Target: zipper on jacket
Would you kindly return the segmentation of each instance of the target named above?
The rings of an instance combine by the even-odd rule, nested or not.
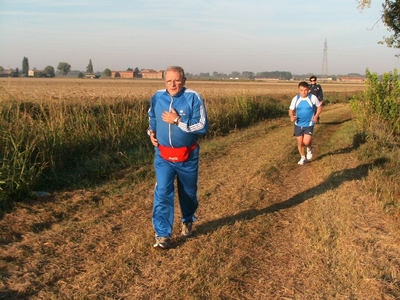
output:
[[[170,146],[173,147],[172,142],[172,137],[171,126],[173,125],[169,124],[169,138]],[[174,97],[172,96],[170,96],[171,99],[169,107],[169,112],[172,112],[172,105],[174,101]]]

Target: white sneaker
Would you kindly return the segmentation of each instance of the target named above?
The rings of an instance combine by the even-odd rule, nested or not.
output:
[[[153,246],[154,248],[159,249],[168,249],[170,246],[171,241],[169,237],[156,237],[156,242]]]
[[[181,235],[184,237],[188,237],[192,235],[193,234],[192,229],[192,227],[193,223],[191,222],[183,222],[182,225]]]
[[[313,156],[313,148],[311,147],[307,147],[307,153],[306,158],[308,161],[312,160]]]
[[[307,160],[305,156],[302,156],[298,163],[300,165],[305,165],[307,162]]]

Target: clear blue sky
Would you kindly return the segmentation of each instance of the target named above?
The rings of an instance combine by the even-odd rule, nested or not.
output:
[[[113,70],[125,70],[129,68],[140,68],[164,69],[170,65],[181,65],[188,73],[213,72],[251,71],[256,73],[266,71],[287,71],[294,74],[321,73],[325,38],[327,42],[328,73],[335,75],[354,73],[364,74],[366,68],[379,74],[392,71],[400,66],[400,59],[394,56],[400,49],[391,49],[377,42],[391,35],[381,21],[374,25],[380,16],[382,1],[372,0],[372,7],[362,12],[358,11],[356,0],[189,0],[183,1],[159,0],[56,0],[0,0],[0,66],[6,68],[22,68],[23,56],[28,58],[30,68],[42,69],[49,65],[56,69],[59,62],[68,62],[73,70],[85,71],[91,58],[95,71],[102,71],[106,68]]]

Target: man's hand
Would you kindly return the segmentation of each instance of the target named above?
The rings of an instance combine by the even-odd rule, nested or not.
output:
[[[179,116],[175,109],[172,108],[170,112],[167,111],[163,112],[162,116],[162,120],[167,123],[172,124],[174,124],[174,120],[179,117]]]
[[[150,139],[152,144],[156,147],[158,146],[158,141],[156,137],[156,132],[152,130],[150,130]]]

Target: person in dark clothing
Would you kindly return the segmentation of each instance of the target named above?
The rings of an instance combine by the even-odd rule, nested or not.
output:
[[[323,104],[323,100],[324,96],[323,95],[323,91],[321,85],[317,83],[317,77],[313,75],[314,76],[311,76],[309,80],[310,80],[309,89],[311,94],[315,95],[321,103],[322,106]],[[318,116],[317,124],[318,122],[319,124],[320,119]]]

